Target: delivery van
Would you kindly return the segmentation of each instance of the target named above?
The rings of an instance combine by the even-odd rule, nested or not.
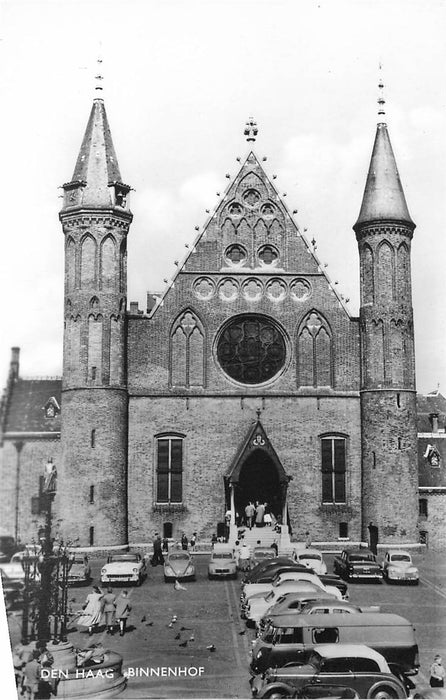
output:
[[[271,616],[266,627],[253,644],[250,670],[252,674],[259,674],[271,667],[281,667],[290,662],[305,662],[315,645],[327,643],[352,644],[364,644],[382,654],[394,672],[409,675],[417,674],[419,666],[419,655],[413,625],[407,619],[395,614],[361,612],[349,614],[297,614]]]

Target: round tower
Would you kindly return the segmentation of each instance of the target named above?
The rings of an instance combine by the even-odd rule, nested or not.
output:
[[[119,545],[127,543],[127,423],[128,403],[126,381],[126,239],[132,218],[128,198],[130,187],[123,183],[113,145],[103,100],[95,98],[72,179],[64,185],[64,203],[60,215],[65,241],[64,350],[63,370],[62,447],[62,462],[59,472],[58,507],[62,533],[66,540],[75,541],[80,545]]]
[[[360,213],[354,228],[359,247],[361,300],[360,306],[361,358],[362,477],[363,539],[367,537],[367,528],[371,521],[378,528],[380,543],[418,543],[417,523],[418,508],[417,429],[413,321],[410,261],[411,243],[415,225],[410,217],[390,141],[386,124],[382,122],[378,125]]]

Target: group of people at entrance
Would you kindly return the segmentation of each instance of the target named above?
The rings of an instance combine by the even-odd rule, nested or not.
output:
[[[244,524],[250,529],[255,525],[256,527],[273,526],[273,517],[275,525],[275,519],[269,508],[268,503],[261,503],[256,500],[255,504],[250,500],[244,509],[245,513],[245,520]]]

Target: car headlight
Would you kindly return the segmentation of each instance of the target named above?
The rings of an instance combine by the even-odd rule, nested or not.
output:
[[[133,568],[133,570],[132,570],[134,574],[137,574],[138,572],[138,568]]]
[[[101,575],[106,575],[107,573],[107,569],[105,568],[104,567],[101,571]]]
[[[170,566],[166,566],[165,569],[165,574],[168,575],[175,575],[174,571],[173,570]]]

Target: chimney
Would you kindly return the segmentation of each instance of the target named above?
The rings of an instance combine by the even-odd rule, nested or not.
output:
[[[11,350],[10,373],[10,379],[15,380],[19,378],[19,365],[20,347],[12,347]]]
[[[438,420],[439,414],[437,413],[430,413],[429,416],[431,422],[432,430],[433,433],[438,433]]]
[[[130,314],[134,315],[138,314],[138,309],[139,303],[137,302],[130,302]]]
[[[155,293],[149,292],[147,292],[147,313],[150,313],[156,305],[157,301],[157,297]]]

